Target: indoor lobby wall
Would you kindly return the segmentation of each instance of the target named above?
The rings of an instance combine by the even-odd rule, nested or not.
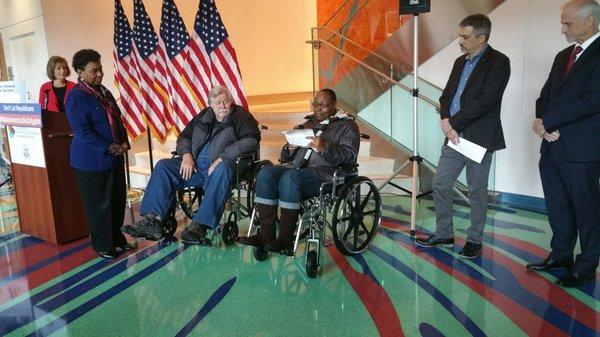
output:
[[[0,0],[0,34],[2,38],[2,55],[5,63],[0,70],[8,72],[1,78],[23,83],[25,95],[22,99],[29,102],[37,102],[38,91],[41,84],[47,80],[45,68],[47,57],[47,48],[40,0]]]
[[[248,95],[260,95],[308,91],[312,91],[312,66],[311,51],[305,41],[310,39],[310,28],[316,25],[316,0],[286,0],[284,6],[282,0],[217,0],[217,5],[237,54],[246,90]],[[114,75],[112,64],[114,8],[114,1],[64,0],[44,0],[42,3],[49,55],[62,55],[70,60],[74,52],[83,48],[94,48],[102,54],[105,73],[104,84],[111,89],[115,89],[112,79]],[[192,28],[198,4],[198,0],[174,0],[189,32]],[[144,4],[158,33],[162,0],[145,0]],[[133,25],[133,0],[122,0],[124,9],[131,25]]]
[[[497,191],[535,197],[543,197],[541,183],[538,168],[540,140],[530,129],[535,116],[535,102],[546,79],[556,53],[568,45],[561,33],[560,16],[560,7],[564,0],[507,0],[489,14],[492,24],[492,31],[489,44],[507,55],[511,62],[511,76],[503,98],[501,116],[507,148],[496,153],[495,178],[495,185],[489,188]],[[445,85],[454,61],[460,54],[458,41],[454,41],[422,65],[419,70],[419,75],[440,87]],[[458,22],[454,29],[458,30]]]

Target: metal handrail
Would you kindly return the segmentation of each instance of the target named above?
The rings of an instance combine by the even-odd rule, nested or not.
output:
[[[339,31],[341,32],[344,27],[360,12],[362,8],[364,8],[366,4],[370,2],[370,0],[366,0],[348,19],[340,26]]]
[[[343,8],[345,7],[347,3],[351,1],[352,0],[346,0],[335,12],[323,25],[326,26],[342,9]]]
[[[321,29],[325,29],[341,38],[350,43],[358,47],[366,52],[371,56],[378,58],[383,61],[389,63],[390,65],[397,66],[392,61],[372,51],[349,38],[327,27],[321,26],[317,27],[313,27],[312,29],[320,30]],[[427,80],[419,77],[419,80],[441,91],[443,89],[438,87],[438,86]],[[405,67],[401,65],[402,69],[405,73],[410,73]],[[349,54],[346,51],[345,54]],[[328,43],[330,39],[329,38]]]
[[[319,44],[324,44],[335,50],[339,53],[350,58],[370,71],[375,73],[408,92],[411,93],[414,91],[409,87],[404,84],[397,81],[388,75],[383,73],[376,69],[372,67],[348,53],[340,49],[327,41],[319,39],[314,40],[309,40],[305,42],[313,45],[313,48],[318,49]],[[433,106],[438,110],[440,109],[439,103],[434,101],[427,97],[419,93],[418,97]]]
[[[373,52],[367,48],[354,41],[327,27],[321,26],[319,27],[314,27],[311,29],[318,30],[326,30],[333,34],[334,34],[348,42],[358,47],[368,53],[369,55],[374,56],[382,60],[383,61],[393,65],[393,62],[382,56]],[[328,39],[328,43],[330,40],[332,39]]]

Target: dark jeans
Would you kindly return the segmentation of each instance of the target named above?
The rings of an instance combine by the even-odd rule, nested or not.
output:
[[[290,209],[300,209],[300,203],[304,200],[319,195],[319,189],[323,181],[317,177],[310,168],[298,169],[278,165],[276,166],[268,166],[264,167],[260,170],[256,180],[256,195],[255,202],[274,206],[278,205],[283,208]]]
[[[124,220],[126,197],[126,187],[123,156],[119,156],[114,169],[99,171],[86,171],[76,170],[76,176],[90,230],[92,248],[96,251],[100,251],[104,252],[112,250],[114,247],[123,245],[127,242],[120,230]]]

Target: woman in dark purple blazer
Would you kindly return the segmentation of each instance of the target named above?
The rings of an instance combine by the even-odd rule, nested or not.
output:
[[[75,168],[79,187],[90,228],[92,247],[102,258],[115,258],[120,251],[132,249],[120,230],[124,219],[126,191],[124,168],[124,156],[130,147],[128,141],[126,132],[121,119],[121,113],[113,96],[102,84],[103,73],[99,53],[89,48],[77,52],[73,57],[73,67],[80,77],[78,83],[68,96],[66,107],[66,111],[74,136],[71,146],[71,166]]]

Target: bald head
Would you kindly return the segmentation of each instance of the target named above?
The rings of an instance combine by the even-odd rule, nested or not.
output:
[[[565,3],[562,8],[561,16],[562,32],[565,36],[568,42],[576,42],[580,44],[584,42],[597,33],[600,20],[600,6],[596,0],[572,0]]]

